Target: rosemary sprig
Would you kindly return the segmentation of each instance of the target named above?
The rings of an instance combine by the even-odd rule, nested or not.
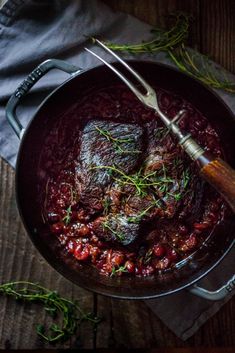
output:
[[[75,334],[78,327],[83,321],[88,321],[96,325],[100,322],[100,319],[95,317],[90,313],[85,313],[80,307],[77,302],[73,302],[67,299],[62,297],[56,292],[47,289],[38,284],[26,281],[19,281],[15,282],[11,282],[0,285],[0,293],[13,297],[18,300],[22,300],[28,302],[33,302],[42,304],[47,313],[54,318],[61,317],[61,323],[59,324],[53,323],[47,330],[43,325],[39,324],[36,329],[38,335],[48,342],[53,343],[60,341],[65,341]]]
[[[189,16],[182,13],[177,14],[172,16],[176,17],[176,22],[174,26],[168,31],[164,31],[160,29],[156,28],[152,30],[155,36],[153,40],[132,45],[126,44],[121,45],[112,43],[105,43],[108,47],[114,50],[122,51],[126,51],[132,53],[141,53],[148,52],[152,53],[158,51],[165,51],[174,47],[178,45],[184,41],[188,37],[189,21]]]
[[[222,89],[226,91],[231,93],[235,93],[235,83],[230,81],[225,71],[221,68],[216,68],[210,61],[207,56],[201,54],[191,49],[185,47],[183,42],[179,47],[168,51],[168,53],[171,59],[176,65],[180,70],[190,75],[199,80],[203,83],[207,85],[218,89]]]
[[[135,150],[127,150],[123,149],[121,145],[124,143],[128,143],[133,142],[133,139],[129,138],[117,138],[113,137],[111,133],[107,130],[105,129],[101,129],[97,126],[96,125],[96,130],[110,142],[113,143],[114,146],[118,153],[132,153],[136,154],[141,153],[141,151]]]
[[[185,46],[186,41],[189,33],[189,16],[181,13],[176,15],[176,24],[168,31],[166,31],[156,28],[151,31],[156,35],[154,39],[148,42],[144,42],[133,45],[124,44],[104,43],[110,48],[114,50],[130,52],[134,54],[149,52],[165,51],[173,63],[182,71],[192,76],[205,84],[214,88],[221,89],[231,93],[235,93],[235,83],[230,80],[225,70],[219,67],[215,67],[208,57]]]

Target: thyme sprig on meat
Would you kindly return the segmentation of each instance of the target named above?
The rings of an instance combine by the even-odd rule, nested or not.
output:
[[[108,196],[106,196],[103,201],[102,203],[104,211],[103,209],[103,211],[104,215],[108,215],[110,208],[112,203],[110,197]]]
[[[151,203],[148,207],[138,214],[137,215],[129,216],[127,220],[129,224],[130,223],[139,223],[150,210],[154,207],[159,207],[160,201],[161,200],[156,200],[156,201]]]
[[[43,305],[46,312],[54,319],[58,318],[59,323],[52,323],[49,328],[44,327],[43,325],[39,324],[36,329],[38,335],[48,342],[53,343],[67,340],[76,333],[78,326],[84,321],[88,321],[95,325],[99,324],[100,319],[93,316],[93,314],[84,312],[77,302],[72,301],[62,297],[56,292],[48,289],[36,283],[25,281],[19,281],[6,283],[0,285],[0,293],[13,297],[18,300],[33,303],[38,303]]]
[[[137,220],[141,218],[155,205],[155,207],[160,200],[164,200],[169,197],[173,197],[176,201],[180,201],[184,195],[190,181],[190,169],[188,168],[182,170],[182,174],[180,177],[180,182],[178,186],[178,191],[173,189],[176,181],[173,177],[167,174],[167,169],[163,163],[161,170],[152,171],[146,174],[143,173],[143,166],[134,174],[128,175],[123,171],[115,166],[95,166],[90,169],[106,169],[110,171],[110,174],[115,181],[121,185],[125,186],[129,185],[135,187],[137,195],[141,197],[147,196],[150,190],[154,190],[157,194],[159,198],[156,202],[152,204],[138,216]],[[115,174],[117,174],[121,177],[116,177]],[[183,168],[183,164],[181,167]]]
[[[132,153],[136,154],[141,153],[141,151],[135,150],[127,150],[122,148],[122,144],[134,142],[132,138],[119,138],[113,137],[111,133],[107,130],[105,129],[101,129],[97,126],[96,125],[96,130],[110,142],[113,144],[118,153]]]
[[[135,173],[131,175],[128,175],[123,171],[115,166],[107,166],[103,165],[105,166],[95,166],[90,168],[93,169],[106,169],[110,171],[112,175],[112,178],[117,182],[123,185],[130,185],[135,187],[138,196],[143,196],[141,197],[147,196],[149,187],[158,186],[159,188],[165,184],[171,183],[175,182],[170,178],[168,178],[164,176],[163,177],[159,177],[154,179],[154,177],[156,177],[158,173],[157,171],[151,172],[145,175],[143,173],[143,169],[141,168]],[[115,177],[114,175],[115,173],[119,174],[120,178]]]
[[[124,241],[125,239],[125,234],[122,233],[117,230],[112,228],[110,224],[109,220],[107,220],[102,222],[102,226],[105,231],[106,228],[106,230],[108,229],[111,233],[115,235],[115,237],[119,239],[120,241]]]

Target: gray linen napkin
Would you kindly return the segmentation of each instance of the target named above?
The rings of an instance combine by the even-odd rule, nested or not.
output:
[[[67,60],[71,63],[83,69],[95,66],[99,63],[90,55],[83,51],[83,45],[89,45],[87,37],[100,35],[111,41],[122,42],[135,42],[150,38],[150,26],[128,15],[120,13],[115,13],[102,3],[95,0],[8,0],[0,11],[0,154],[14,167],[16,158],[19,142],[6,121],[4,107],[11,94],[32,69],[41,62],[51,57]],[[176,294],[156,300],[145,301],[158,317],[177,335],[184,340],[193,335],[202,324],[217,311],[231,296],[220,302],[211,302],[197,297],[184,290]],[[19,108],[17,113],[23,125],[26,126],[39,103],[47,94],[67,77],[64,73],[57,71],[48,74],[33,88]],[[233,275],[235,250],[233,250],[213,272],[200,282],[209,289],[215,289],[221,285]],[[142,55],[138,58],[146,58],[170,64],[164,53]],[[223,93],[219,94],[235,113],[235,101],[233,96]],[[105,58],[110,61],[110,56]],[[102,50],[102,56],[106,56]]]

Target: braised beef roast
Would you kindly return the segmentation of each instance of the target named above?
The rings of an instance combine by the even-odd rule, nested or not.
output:
[[[121,275],[125,273],[138,276],[148,276],[170,268],[193,253],[208,236],[215,226],[223,217],[223,203],[219,195],[200,179],[193,164],[162,125],[153,111],[143,106],[126,87],[118,86],[90,94],[81,101],[64,118],[59,119],[47,138],[40,162],[39,170],[42,181],[41,190],[42,213],[50,233],[56,235],[63,249],[80,261],[85,261],[94,265],[104,275]],[[182,108],[188,112],[181,121],[181,127],[191,133],[198,142],[215,155],[220,156],[222,152],[218,136],[205,118],[191,105],[181,98],[157,88],[161,108],[169,117],[173,117]]]
[[[196,185],[197,194],[189,193],[185,201],[181,203],[180,196],[184,191],[185,185],[190,180],[183,180],[184,165],[179,163],[173,168],[172,164],[176,157],[177,151],[171,137],[166,138],[158,133],[157,122],[153,121],[144,127],[133,124],[117,123],[103,120],[94,120],[87,123],[82,131],[80,155],[76,169],[76,191],[84,208],[93,215],[99,216],[105,209],[105,214],[91,222],[93,228],[104,240],[128,245],[134,242],[140,234],[140,224],[160,218],[173,218],[179,209],[181,216],[190,214],[189,217],[194,217],[199,210],[203,182],[198,177],[191,178],[190,183]],[[144,188],[142,195],[137,188],[139,182],[139,187]],[[170,144],[172,144],[173,150],[171,153]],[[128,179],[129,174],[133,179]],[[164,138],[164,144],[160,143]],[[170,173],[168,170],[171,165]]]

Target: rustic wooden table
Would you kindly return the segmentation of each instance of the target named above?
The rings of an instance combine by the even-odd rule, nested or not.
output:
[[[105,319],[98,327],[97,332],[94,332],[89,324],[85,324],[79,331],[79,340],[72,340],[63,345],[57,345],[56,348],[73,348],[77,347],[88,348],[98,347],[107,348],[128,347],[132,348],[173,347],[193,347],[197,346],[216,347],[235,347],[235,297],[231,300],[192,337],[185,342],[177,338],[147,307],[143,302],[115,300],[93,294],[72,284],[62,277],[48,265],[31,243],[21,223],[16,206],[14,184],[14,171],[4,160],[0,159],[0,274],[1,282],[24,279],[39,282],[49,288],[57,290],[61,294],[73,299],[79,299],[83,308],[90,311],[94,310]],[[153,25],[164,26],[168,14],[176,10],[182,10],[193,15],[194,20],[192,24],[190,42],[191,46],[208,55],[229,70],[235,73],[235,0],[128,0],[106,0],[105,2],[115,9],[130,13]],[[24,349],[22,348],[35,349],[50,347],[38,338],[35,332],[35,324],[46,322],[45,312],[36,305],[20,304],[11,299],[0,297],[0,348]]]

